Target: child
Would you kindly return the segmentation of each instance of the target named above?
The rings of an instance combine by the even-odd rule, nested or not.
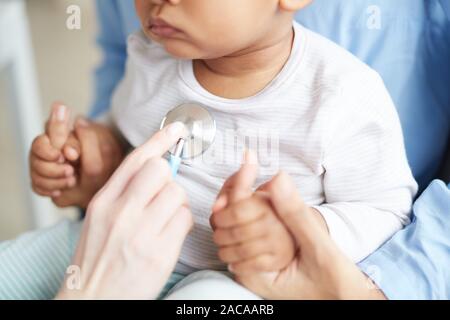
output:
[[[197,102],[207,107],[216,120],[218,135],[214,145],[204,155],[181,166],[177,182],[187,190],[196,225],[186,240],[176,270],[184,275],[201,269],[225,270],[227,265],[266,255],[271,258],[259,260],[258,266],[267,271],[285,266],[292,256],[293,248],[292,240],[275,217],[266,194],[260,192],[252,196],[251,188],[256,178],[256,185],[263,185],[274,177],[280,168],[292,177],[305,203],[304,209],[316,215],[342,250],[355,261],[359,261],[372,252],[398,230],[408,223],[411,206],[417,187],[407,163],[400,124],[393,104],[378,74],[347,52],[331,42],[293,22],[294,13],[309,4],[310,0],[135,0],[136,8],[143,29],[129,38],[126,73],[113,98],[111,115],[112,123],[132,146],[141,145],[159,129],[161,121],[168,111],[186,102]],[[214,211],[220,221],[214,237],[220,246],[220,260],[209,222],[213,204],[225,181],[239,165],[234,159],[241,153],[246,141],[268,142],[272,142],[270,155],[264,147],[256,147],[261,165],[259,173],[251,170],[241,170],[235,183],[246,191],[235,197],[218,198]],[[225,222],[218,217],[221,212],[233,216]],[[239,238],[250,229],[254,238]],[[246,162],[254,162],[249,154]],[[227,139],[231,132],[234,138]]]

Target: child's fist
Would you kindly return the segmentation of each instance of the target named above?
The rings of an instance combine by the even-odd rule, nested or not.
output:
[[[124,155],[123,147],[119,138],[115,136],[112,130],[106,126],[90,122],[80,117],[72,126],[69,108],[56,102],[52,108],[51,114],[46,124],[45,133],[36,138],[32,145],[30,155],[30,171],[33,190],[40,195],[51,197],[54,204],[60,207],[77,206],[85,208],[95,194],[104,184],[121,161]]]
[[[31,179],[33,190],[37,193],[43,196],[58,197],[64,189],[73,187],[76,184],[75,171],[72,165],[65,163],[63,146],[69,142],[70,150],[79,150],[79,146],[76,140],[71,134],[70,125],[70,112],[68,108],[60,104],[53,104],[52,111],[50,117],[46,125],[46,132],[35,139],[32,144],[29,158]]]
[[[213,213],[210,220],[214,231],[213,239],[219,247],[218,255],[221,260],[229,265],[230,269],[236,274],[257,271],[274,271],[287,266],[295,254],[295,249],[293,240],[282,224],[277,218],[269,199],[264,192],[253,192],[252,188],[257,177],[258,163],[256,155],[251,151],[246,151],[243,164],[239,170],[225,182],[213,207]]]
[[[237,274],[253,272],[267,272],[280,270],[287,266],[294,259],[295,249],[294,242],[290,234],[278,219],[271,205],[270,200],[264,192],[255,192],[251,197],[230,204],[224,209],[213,214],[213,222],[216,228],[214,234],[214,241],[219,247],[218,255],[221,260],[229,265],[230,271]]]

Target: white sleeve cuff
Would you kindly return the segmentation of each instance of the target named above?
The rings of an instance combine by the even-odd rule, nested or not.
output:
[[[365,257],[361,255],[360,245],[358,245],[359,241],[355,238],[356,234],[351,231],[351,227],[345,223],[345,220],[336,212],[327,207],[322,205],[323,206],[313,206],[313,208],[320,212],[324,219],[327,225],[329,232],[330,236],[340,249],[345,254],[354,262],[359,262]]]

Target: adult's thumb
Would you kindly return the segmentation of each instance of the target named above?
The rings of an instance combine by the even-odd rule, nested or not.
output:
[[[299,246],[300,247],[317,238],[316,232],[320,232],[321,230],[308,207],[301,198],[294,182],[290,176],[284,172],[279,172],[274,178],[259,189],[268,193],[273,207],[279,218],[294,238]]]

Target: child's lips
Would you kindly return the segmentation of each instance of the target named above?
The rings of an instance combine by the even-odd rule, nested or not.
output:
[[[180,30],[175,28],[163,20],[161,19],[155,19],[150,22],[149,28],[151,32],[157,36],[164,37],[170,37],[181,32]]]

